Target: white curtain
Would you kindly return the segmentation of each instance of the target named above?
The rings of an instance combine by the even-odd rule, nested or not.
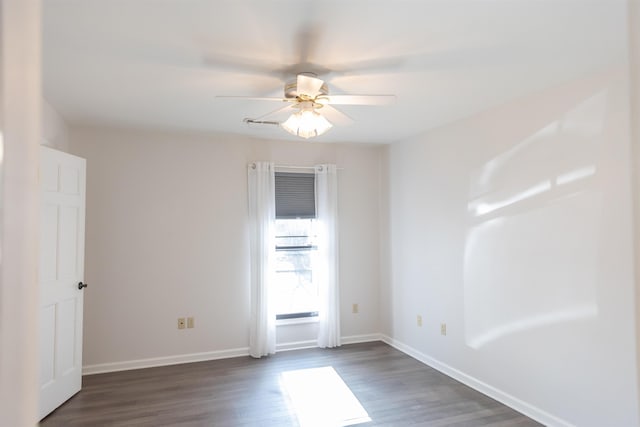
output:
[[[338,271],[338,235],[337,212],[337,171],[335,165],[319,165],[315,167],[316,197],[316,210],[318,225],[318,268],[313,271],[318,280],[320,301],[319,308],[319,321],[318,346],[323,348],[340,346],[340,313]]]
[[[275,315],[270,297],[269,287],[273,281],[273,264],[275,260],[275,189],[274,164],[266,162],[256,162],[248,165],[248,184],[250,235],[250,271],[251,293],[251,313],[249,351],[251,356],[256,358],[275,353],[276,342],[275,337]]]

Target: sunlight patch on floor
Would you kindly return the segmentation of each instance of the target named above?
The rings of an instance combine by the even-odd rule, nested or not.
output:
[[[335,370],[331,367],[316,368],[288,371],[281,374],[281,386],[288,396],[296,413],[301,427],[339,427],[353,425],[371,421],[366,411],[352,392]]]

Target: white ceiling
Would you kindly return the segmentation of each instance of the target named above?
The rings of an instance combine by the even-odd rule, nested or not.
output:
[[[339,108],[355,120],[350,126],[336,126],[316,141],[385,143],[397,141],[512,99],[580,76],[624,63],[626,56],[626,0],[272,0],[43,0],[43,81],[45,98],[71,123],[94,123],[123,126],[245,134],[263,138],[295,139],[276,127],[243,124],[243,117],[255,118],[282,106],[268,102],[217,100],[215,95],[282,96],[284,82],[300,71],[313,71],[328,82],[332,94],[395,94],[398,102],[390,106],[344,106]]]

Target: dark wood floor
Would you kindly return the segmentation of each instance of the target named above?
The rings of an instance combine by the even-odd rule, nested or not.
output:
[[[331,350],[315,349],[284,352],[258,360],[245,357],[97,375],[83,377],[83,390],[41,422],[42,427],[106,426],[299,426],[295,412],[290,408],[280,387],[280,375],[283,371],[331,366],[337,371],[373,420],[361,426],[474,426],[510,427],[539,426],[536,422],[482,394],[473,390],[381,342],[348,345]]]

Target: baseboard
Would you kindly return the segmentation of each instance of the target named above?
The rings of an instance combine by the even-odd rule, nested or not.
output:
[[[170,356],[100,364],[88,365],[83,366],[82,374],[86,375],[156,367],[213,360],[245,356],[249,355],[249,348],[238,348],[234,349]],[[276,352],[313,348],[317,347],[317,340],[308,340],[295,342],[277,344],[276,348]],[[358,335],[343,337],[341,339],[342,344],[350,344],[373,341],[379,341],[382,339],[380,334],[369,334],[365,335]]]
[[[281,343],[276,345],[276,352],[280,352],[287,351],[304,349],[313,348],[317,347],[317,340],[307,340],[305,341],[301,341],[285,343]]]
[[[304,341],[276,344],[276,352],[313,348],[317,347],[317,340],[308,340]],[[365,334],[361,335],[346,336],[341,338],[341,345],[360,343],[364,342],[381,341],[383,337],[379,334]]]
[[[347,344],[351,344],[367,342],[382,341],[383,336],[378,333],[374,334],[366,334],[360,335],[346,336],[341,338],[341,344],[345,345]]]
[[[553,427],[576,427],[572,424],[552,415],[534,406],[498,389],[475,378],[450,366],[422,353],[417,350],[386,335],[381,335],[381,340],[400,351],[429,366],[458,381],[484,394],[541,423],[546,426]]]
[[[82,371],[83,375],[89,375],[103,373],[155,367],[179,364],[205,361],[245,356],[249,355],[249,348],[238,348],[226,350],[196,353],[172,356],[143,359],[129,361],[108,363],[91,365],[84,365]]]

